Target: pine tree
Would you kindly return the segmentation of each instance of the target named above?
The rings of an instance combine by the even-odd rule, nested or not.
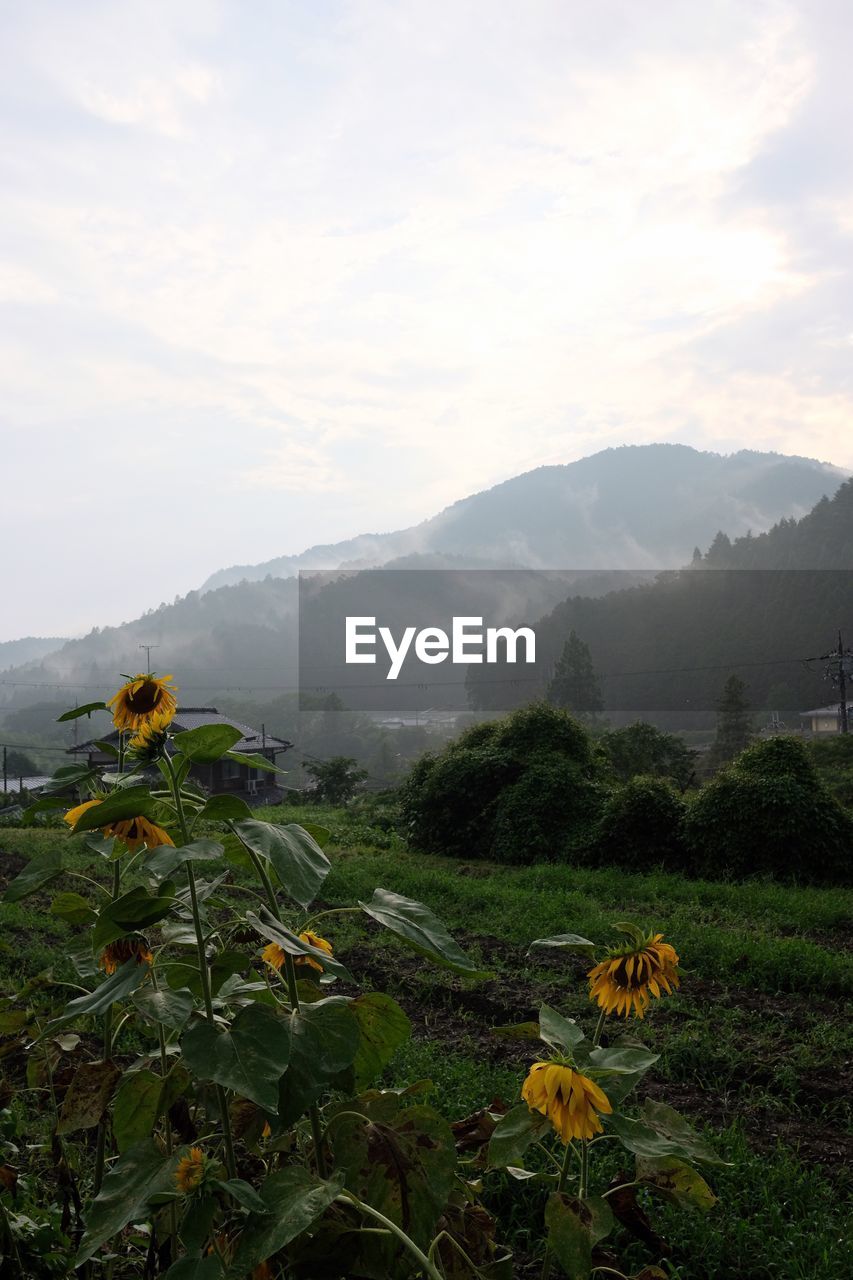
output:
[[[565,709],[579,716],[591,716],[602,711],[604,706],[598,678],[595,671],[588,645],[579,638],[576,632],[572,630],[554,670],[554,674],[546,693],[547,700],[551,705]]]
[[[708,765],[715,769],[728,762],[745,749],[753,738],[752,717],[745,683],[736,676],[732,674],[724,685],[716,705],[717,713],[716,736],[708,754]]]

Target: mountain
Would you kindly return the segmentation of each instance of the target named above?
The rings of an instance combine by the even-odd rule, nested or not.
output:
[[[54,637],[50,638],[36,637],[25,637],[15,640],[0,642],[0,672],[21,664],[36,660],[62,647],[66,642],[66,638]]]
[[[706,546],[719,528],[732,537],[766,531],[778,518],[804,516],[822,496],[832,494],[846,476],[840,469],[806,458],[745,450],[730,455],[702,452],[678,443],[610,448],[571,464],[541,467],[457,502],[421,524],[392,533],[366,534],[339,543],[314,546],[301,554],[220,570],[205,581],[202,591],[267,576],[288,577],[302,570],[374,567],[411,555],[460,557],[472,567],[583,569],[645,569],[678,567],[689,558],[695,546]]]

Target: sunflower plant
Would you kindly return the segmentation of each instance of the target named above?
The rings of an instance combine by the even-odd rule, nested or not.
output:
[[[117,731],[109,768],[72,765],[59,770],[27,819],[46,809],[61,811],[74,841],[73,857],[52,852],[35,857],[6,890],[6,901],[19,901],[65,875],[80,889],[57,893],[50,911],[81,931],[72,955],[80,979],[73,997],[44,1019],[43,1007],[15,1017],[28,1059],[27,1082],[48,1117],[46,1194],[60,1200],[72,1267],[108,1277],[165,1275],[170,1280],[266,1280],[352,1276],[399,1278],[510,1274],[477,1197],[477,1184],[458,1163],[453,1134],[445,1118],[423,1101],[423,1083],[392,1091],[376,1084],[411,1027],[402,1007],[381,991],[360,992],[334,945],[344,920],[370,920],[430,961],[472,980],[484,975],[426,906],[379,887],[370,900],[343,907],[316,906],[330,867],[325,829],[264,821],[238,796],[201,794],[192,779],[192,768],[226,758],[248,762],[233,750],[242,732],[226,723],[174,733],[176,694],[171,677],[147,673],[128,677],[112,698],[70,711],[63,719],[109,709]],[[253,767],[275,768],[255,755]]]
[[[488,1113],[487,1145],[478,1152],[475,1162],[491,1170],[501,1169],[520,1182],[537,1181],[549,1187],[544,1214],[546,1245],[541,1280],[548,1280],[555,1264],[572,1280],[614,1276],[628,1280],[611,1243],[621,1230],[666,1253],[668,1248],[651,1226],[642,1201],[658,1196],[689,1209],[708,1211],[717,1199],[696,1166],[722,1164],[711,1146],[672,1108],[647,1096],[641,1108],[632,1105],[632,1095],[659,1058],[638,1039],[620,1030],[620,1020],[643,1019],[652,1004],[680,986],[679,955],[661,933],[645,932],[631,922],[614,925],[621,939],[599,953],[595,943],[572,933],[536,940],[531,947],[580,953],[593,962],[587,974],[589,1000],[597,1006],[598,1016],[590,1035],[579,1022],[543,1005],[537,1022],[497,1029],[499,1034],[538,1040],[543,1045],[520,1088],[520,1103],[503,1114]],[[667,1273],[650,1262],[632,1280],[666,1280]],[[613,1174],[612,1144],[633,1161]]]

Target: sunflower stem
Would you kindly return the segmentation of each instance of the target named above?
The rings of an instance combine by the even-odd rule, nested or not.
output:
[[[104,1174],[106,1159],[108,1120],[105,1113],[98,1124],[95,1167],[93,1187],[95,1196],[100,1192]],[[111,1005],[104,1013],[103,1038],[103,1060],[106,1064],[110,1060],[112,1049],[112,1021],[113,1009]],[[113,875],[111,901],[115,901],[119,897],[121,877],[121,865],[119,859],[113,862]]]
[[[594,1046],[598,1046],[605,1022],[607,1014],[605,1009],[602,1008],[600,1012],[596,1027],[593,1036],[592,1042]]]
[[[185,862],[187,874],[196,939],[202,992],[207,1020],[214,1025],[214,1015],[210,979],[204,935],[199,908],[197,889],[192,861]],[[216,1084],[215,1088],[220,1115],[227,1167],[230,1178],[234,1179],[238,1177],[236,1159],[231,1131],[226,1091],[221,1084]],[[172,758],[165,754],[164,759],[169,776],[179,825],[184,843],[190,843],[189,830],[184,811],[180,789]]]
[[[311,1128],[318,1174],[322,1178],[326,1178],[328,1173],[323,1145],[323,1131],[319,1110],[315,1102],[308,1106],[308,1114]],[[264,889],[271,914],[281,924],[281,916],[274,888],[267,872],[259,856],[252,850],[247,848],[251,861]],[[285,973],[289,999],[293,1012],[299,1012],[300,1006],[294,961],[290,954],[285,953]]]
[[[340,1201],[348,1202],[365,1214],[379,1222],[388,1230],[399,1239],[408,1252],[416,1259],[424,1273],[432,1280],[445,1280],[441,1273],[430,1259],[415,1243],[404,1230],[374,1207],[366,1203],[350,1192],[345,1190],[340,1192],[336,1198]]]
[[[177,1241],[178,1229],[176,1208],[173,1201],[169,1206],[169,1232],[172,1261],[177,1258]],[[161,1074],[165,1083],[168,1072],[168,1065],[165,1034],[162,1023],[158,1023],[158,1034]],[[171,1122],[167,1106],[164,1114],[165,1130],[164,1134],[167,1155],[171,1157],[173,1153],[173,1138]],[[159,989],[155,971],[152,966],[151,973],[152,982],[155,992]]]
[[[570,1162],[572,1154],[572,1141],[566,1143],[561,1171],[556,1190],[556,1195],[563,1192],[569,1174]],[[549,1280],[552,1271],[553,1255],[550,1246],[546,1246],[541,1275],[541,1280]],[[585,1169],[584,1160],[586,1153],[586,1143],[583,1142],[581,1176],[578,1195],[582,1198],[584,1194],[583,1188],[585,1184]]]

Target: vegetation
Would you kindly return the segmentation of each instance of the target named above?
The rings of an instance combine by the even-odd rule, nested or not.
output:
[[[738,677],[732,674],[725,683],[717,702],[717,718],[716,733],[707,758],[707,768],[714,770],[731,761],[748,746],[754,735],[746,684]]]
[[[356,759],[351,757],[337,756],[325,761],[313,761],[303,762],[303,767],[312,780],[309,797],[317,802],[334,806],[345,805],[351,801],[361,785],[368,776],[367,771],[358,767]]]
[[[564,709],[581,718],[593,716],[602,711],[604,706],[599,681],[594,669],[588,645],[572,630],[554,669],[554,673],[546,692],[546,701],[553,706]]]
[[[615,778],[623,784],[639,776],[667,778],[683,792],[695,778],[697,753],[689,748],[682,737],[661,730],[648,722],[638,721],[623,728],[605,731],[597,742]]]

